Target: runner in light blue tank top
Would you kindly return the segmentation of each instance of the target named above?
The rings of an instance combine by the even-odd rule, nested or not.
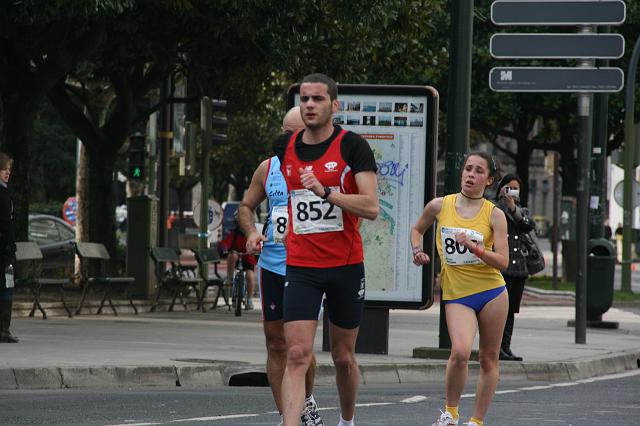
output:
[[[284,232],[287,218],[286,212],[288,201],[288,193],[285,180],[280,171],[280,162],[277,156],[273,156],[269,162],[265,183],[265,192],[267,196],[269,207],[268,217],[266,221],[266,233],[267,241],[264,242],[262,251],[260,255],[258,265],[263,268],[280,275],[285,275],[286,269],[286,251],[283,243],[274,241],[274,232],[276,239]]]

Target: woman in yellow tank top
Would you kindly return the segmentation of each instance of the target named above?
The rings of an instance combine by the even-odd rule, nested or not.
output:
[[[468,373],[467,367],[476,333],[480,332],[479,349],[480,370],[473,415],[467,424],[471,426],[483,426],[483,421],[496,389],[498,380],[498,360],[503,331],[508,309],[508,297],[500,270],[506,269],[508,265],[507,225],[505,215],[483,196],[485,189],[493,184],[497,176],[496,166],[491,156],[483,152],[474,152],[467,155],[462,172],[460,193],[433,199],[425,207],[421,216],[411,230],[411,241],[414,265],[423,265],[430,262],[429,256],[423,252],[423,234],[437,219],[436,240],[442,267],[440,279],[448,329],[452,345],[446,371],[445,391],[446,395],[445,409],[433,426],[459,425],[458,407]]]

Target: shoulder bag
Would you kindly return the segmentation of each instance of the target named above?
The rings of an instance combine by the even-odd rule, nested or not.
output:
[[[533,275],[542,271],[545,267],[545,261],[543,256],[538,246],[534,235],[530,235],[536,231],[534,229],[528,233],[522,235],[522,242],[525,246],[528,252],[526,256],[527,271],[529,275]]]

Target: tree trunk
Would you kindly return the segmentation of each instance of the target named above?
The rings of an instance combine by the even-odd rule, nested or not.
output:
[[[76,181],[76,198],[77,202],[76,225],[76,242],[89,242],[89,194],[87,182],[88,170],[88,158],[86,149],[82,143],[80,143],[77,178]],[[76,256],[75,269],[75,275],[79,278],[80,270],[80,259]]]
[[[116,154],[108,152],[93,152],[89,151],[88,190],[88,199],[91,207],[89,210],[89,241],[103,243],[106,247],[112,259],[116,257],[115,216],[114,175]]]
[[[529,175],[530,177],[529,164],[532,150],[524,147],[529,145],[529,141],[518,141],[518,150],[515,157],[516,167],[516,171],[522,182],[520,193],[520,201],[523,206],[528,206],[529,184]]]

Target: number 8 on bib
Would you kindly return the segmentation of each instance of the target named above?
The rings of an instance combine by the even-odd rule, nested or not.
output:
[[[471,265],[480,264],[483,262],[466,247],[456,242],[455,233],[465,232],[469,238],[480,246],[484,246],[484,239],[483,234],[473,230],[464,228],[454,228],[442,226],[441,228],[442,248],[443,256],[446,263],[453,266],[464,265]]]
[[[323,199],[316,195],[311,191],[306,189],[290,191],[291,199],[293,230],[294,234],[306,234],[330,232],[342,231],[344,228],[342,210],[337,206]],[[339,192],[339,187],[331,187],[332,191]]]

